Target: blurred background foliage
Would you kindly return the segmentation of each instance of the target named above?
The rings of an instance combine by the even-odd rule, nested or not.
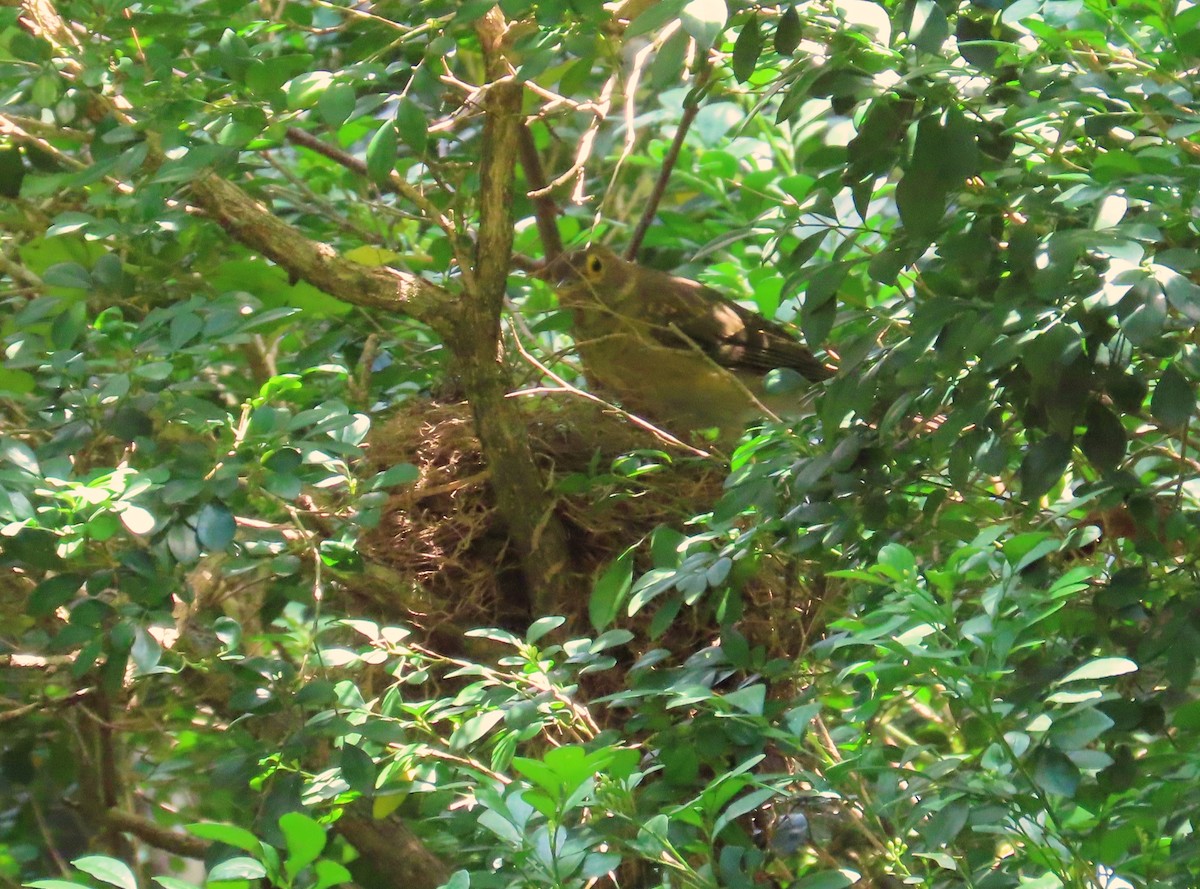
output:
[[[757,5],[738,0],[427,2],[30,3],[0,6],[0,614],[0,877],[7,885],[222,886],[658,886],[1195,887],[1200,881],[1200,704],[1197,700],[1197,360],[1200,6],[1145,0],[886,0]],[[785,323],[839,366],[802,421],[752,429],[729,459],[698,457],[575,407],[581,377],[553,291],[529,272],[549,253],[547,196],[568,248],[595,239],[623,248],[649,205],[641,262],[699,279]],[[488,459],[459,400],[461,360],[429,325],[316,286],[199,204],[193,184],[212,173],[243,190],[293,233],[367,269],[392,268],[443,289],[450,317],[476,299],[463,265],[490,233],[480,220],[488,93],[511,79],[522,85],[523,145],[511,204],[515,257],[501,339],[546,481],[577,557],[562,601],[538,614],[487,497]]]

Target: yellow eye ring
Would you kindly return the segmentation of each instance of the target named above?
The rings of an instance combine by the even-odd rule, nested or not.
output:
[[[598,277],[603,272],[603,260],[597,255],[593,254],[588,256],[586,266],[588,273],[594,277]]]

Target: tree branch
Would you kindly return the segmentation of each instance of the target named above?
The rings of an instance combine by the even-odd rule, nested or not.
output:
[[[107,826],[114,830],[131,835],[153,847],[175,855],[196,859],[203,859],[207,854],[210,844],[205,840],[169,829],[147,818],[115,808],[111,808],[106,811],[104,816]]]
[[[214,174],[209,174],[192,181],[191,191],[200,206],[236,240],[261,253],[287,271],[291,277],[303,280],[339,299],[355,305],[403,313],[427,325],[444,338],[458,326],[452,295],[447,291],[417,276],[386,267],[373,268],[342,258],[331,246],[305,238],[300,231],[277,218],[238,187]]]
[[[460,379],[473,411],[476,429],[490,471],[497,507],[522,560],[529,600],[520,604],[523,609],[539,614],[549,613],[562,605],[558,594],[567,554],[565,533],[552,511],[552,505],[529,443],[526,424],[518,405],[508,397],[508,371],[502,360],[500,323],[513,243],[512,197],[521,115],[522,87],[509,77],[492,84],[485,94],[485,120],[480,177],[480,221],[475,270],[477,288],[465,307],[467,320],[447,341],[460,360]]]
[[[536,222],[547,262],[551,261],[563,252],[564,247],[557,225],[558,207],[548,193],[545,175],[531,130],[527,121],[521,121],[519,135],[519,144],[521,164],[534,206]]]
[[[672,143],[663,161],[660,172],[644,211],[626,247],[625,258],[631,261],[635,261],[646,233],[653,220],[681,151],[686,135],[700,108],[700,99],[706,89],[711,68],[706,63],[694,87],[685,98],[681,119]]]

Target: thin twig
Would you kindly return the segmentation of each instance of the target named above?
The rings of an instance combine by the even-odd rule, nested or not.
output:
[[[455,254],[466,289],[474,289],[473,268],[468,255],[462,252],[463,233],[422,193],[403,179],[397,172],[393,171],[388,178],[385,188],[416,205],[423,215],[446,233]],[[342,150],[296,127],[289,127],[286,132],[288,140],[295,144],[308,148],[363,176],[367,175],[366,163]]]
[[[707,85],[712,68],[706,65],[698,76],[696,85],[689,95],[691,101],[685,101],[681,118],[673,142],[664,158],[661,170],[642,215],[626,247],[625,258],[631,261],[635,261],[645,235],[656,214],[670,177],[676,164],[688,131],[700,109],[700,98]]]
[[[611,110],[612,98],[618,79],[615,73],[605,82],[598,99],[592,106],[593,120],[587,129],[580,138],[575,160],[571,167],[544,188],[531,193],[530,197],[537,197],[541,194],[550,192],[574,178],[578,180],[571,199],[577,203],[583,203],[582,185],[584,180],[583,169],[591,155],[600,126]]]
[[[520,161],[529,189],[528,193],[534,204],[535,218],[547,262],[562,254],[564,247],[557,225],[558,207],[546,190],[545,176],[535,142],[527,120],[520,125],[519,136]]]

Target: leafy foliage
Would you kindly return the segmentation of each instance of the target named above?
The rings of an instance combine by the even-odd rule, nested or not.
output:
[[[772,5],[711,0],[377,4],[83,4],[0,7],[0,300],[0,492],[1,722],[0,872],[8,883],[191,886],[510,886],[1195,886],[1200,878],[1196,670],[1196,342],[1200,314],[1195,7],[1148,2],[877,3],[858,0]],[[804,420],[755,428],[732,456],[725,491],[685,523],[623,542],[588,590],[575,577],[545,614],[497,606],[497,628],[431,630],[404,588],[384,615],[346,592],[381,575],[361,543],[420,472],[366,460],[378,416],[467,393],[489,458],[496,413],[483,380],[501,342],[541,357],[507,372],[532,388],[579,379],[565,315],[535,276],[509,279],[510,325],[486,314],[491,256],[552,254],[551,226],[569,243],[627,241],[650,203],[642,261],[695,277],[786,322],[839,365]],[[495,183],[503,93],[520,83],[523,149],[511,189]],[[253,199],[259,217],[212,190],[213,177]],[[650,484],[667,460],[610,473]],[[393,312],[365,293],[386,273]],[[773,564],[780,567],[759,599],[747,587]],[[558,483],[588,489],[610,466]],[[170,876],[190,856],[207,870]]]

